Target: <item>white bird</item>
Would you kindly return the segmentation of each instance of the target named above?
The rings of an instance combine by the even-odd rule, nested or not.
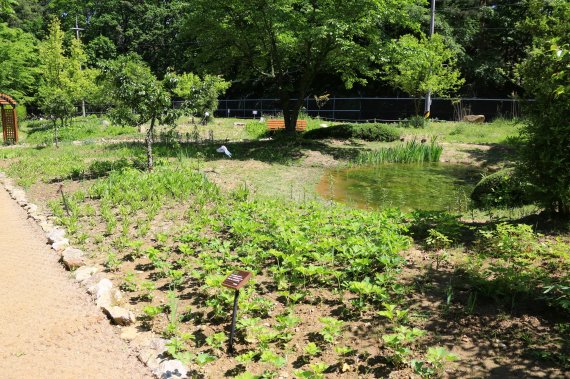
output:
[[[224,153],[226,155],[231,158],[232,156],[232,155],[228,149],[227,149],[225,145],[222,145],[221,147],[216,150],[216,151],[220,153]]]

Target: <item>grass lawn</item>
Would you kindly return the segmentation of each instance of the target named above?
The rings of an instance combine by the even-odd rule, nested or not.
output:
[[[518,214],[498,211],[488,217],[417,211],[405,214],[396,209],[373,211],[354,209],[322,200],[314,189],[328,169],[348,166],[361,151],[400,144],[354,140],[254,139],[264,134],[257,120],[234,126],[238,119],[220,119],[206,126],[195,126],[182,119],[177,129],[181,139],[174,143],[160,142],[155,145],[156,167],[152,173],[144,172],[144,147],[137,139],[142,137],[131,129],[107,135],[105,130],[120,130],[91,118],[79,133],[69,131],[59,149],[52,146],[0,148],[0,168],[25,188],[30,198],[68,230],[72,243],[89,254],[91,264],[100,265],[125,293],[124,305],[136,312],[138,328],[152,331],[169,339],[169,354],[186,362],[197,377],[290,377],[308,378],[401,377],[526,377],[539,373],[546,377],[563,377],[570,367],[570,306],[566,304],[570,254],[568,233],[545,230],[542,236],[519,224]],[[445,149],[441,159],[497,168],[512,156],[511,137],[517,135],[517,125],[504,120],[491,124],[433,123],[424,129],[399,129],[405,138],[438,136]],[[235,357],[226,353],[228,318],[234,295],[219,285],[226,275],[237,267],[254,272],[254,279],[241,292]],[[28,133],[27,142],[49,138],[46,130]],[[69,215],[65,212],[58,190],[61,184],[68,199]],[[234,156],[230,159],[215,151],[223,142]],[[212,129],[216,142],[193,143],[194,139],[208,140]],[[498,223],[498,215],[516,225]],[[312,128],[321,121],[311,120]]]

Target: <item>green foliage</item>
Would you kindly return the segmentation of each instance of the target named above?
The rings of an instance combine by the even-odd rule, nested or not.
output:
[[[58,127],[64,127],[65,123],[76,112],[75,105],[80,101],[95,95],[97,88],[94,83],[95,76],[98,74],[98,70],[83,68],[86,58],[81,42],[77,39],[73,39],[67,55],[64,46],[64,33],[61,29],[61,25],[58,19],[54,19],[49,26],[49,35],[40,43],[41,71],[41,84],[38,91],[38,97],[41,108],[54,122],[54,141],[58,146]]]
[[[424,378],[442,377],[445,371],[445,363],[459,360],[459,357],[449,352],[443,347],[429,347],[426,356],[426,362],[418,360],[413,360],[410,362],[411,366],[415,373]]]
[[[330,138],[343,139],[356,138],[371,141],[382,141],[389,142],[397,140],[400,136],[399,130],[389,125],[383,124],[341,124],[339,125],[335,125],[325,128],[318,128],[307,131],[303,136],[304,138],[313,139],[321,139]]]
[[[229,82],[223,80],[220,76],[206,75],[202,78],[195,74],[191,73],[181,74],[182,75],[172,74],[167,75],[166,80],[170,85],[174,86],[173,93],[184,100],[182,107],[184,115],[191,115],[203,117],[206,111],[213,115],[213,111],[217,110],[218,104],[218,98],[223,95],[230,86]]]
[[[411,117],[406,121],[400,123],[402,126],[410,128],[416,128],[416,129],[425,127],[427,123],[427,121],[425,117],[421,115],[417,115]]]
[[[0,0],[0,16],[8,15],[12,15],[14,12],[13,7],[17,4],[16,0]]]
[[[261,355],[260,358],[260,362],[267,363],[271,364],[277,368],[283,367],[286,363],[287,361],[285,357],[280,356],[272,351],[270,350],[264,350]]]
[[[321,362],[317,362],[319,363],[310,364],[308,370],[301,370],[295,371],[295,376],[299,378],[308,379],[321,379],[325,378],[325,371],[330,367],[326,364]]]
[[[248,123],[247,121],[245,128],[247,133],[249,137],[256,139],[258,139],[266,135],[267,133],[267,125],[264,123],[257,121],[249,121]]]
[[[385,68],[387,80],[395,86],[413,97],[417,98],[425,94],[429,91],[440,96],[445,96],[455,91],[463,84],[464,80],[460,78],[460,73],[456,66],[456,53],[448,47],[443,36],[435,34],[429,38],[423,35],[419,39],[409,34],[403,36],[390,46],[389,61]],[[419,109],[416,108],[416,115]]]
[[[515,225],[500,223],[493,229],[480,231],[474,247],[480,258],[472,259],[465,269],[471,274],[472,284],[479,293],[501,300],[510,300],[512,307],[517,299],[543,299],[552,305],[568,311],[568,288],[570,284],[570,278],[567,274],[569,262],[569,253],[567,244],[558,241],[554,242],[542,241],[543,236],[534,232],[531,226],[523,224]],[[493,257],[486,265],[482,265],[482,258]]]
[[[375,150],[361,151],[353,161],[357,165],[376,165],[384,163],[413,163],[438,162],[444,148],[433,138],[429,144],[420,143],[415,140],[410,141],[403,144],[382,148]]]
[[[321,353],[321,349],[313,342],[309,342],[304,348],[304,352],[308,355],[311,356],[315,356]]]
[[[506,168],[484,177],[478,183],[471,194],[471,198],[476,206],[481,208],[496,207],[508,207],[524,205],[530,203],[530,197],[531,187],[517,173],[514,168]]]
[[[112,100],[113,109],[110,114],[114,121],[122,125],[139,126],[153,120],[159,123],[171,124],[175,117],[171,112],[171,98],[169,93],[158,79],[152,73],[149,67],[135,54],[121,56],[115,60],[106,62],[103,71],[103,84],[109,91],[108,97]]]
[[[318,320],[324,325],[320,333],[325,341],[329,343],[335,343],[337,339],[341,336],[344,326],[344,322],[336,319],[332,317],[322,317]]]
[[[540,236],[534,233],[531,226],[523,224],[517,225],[513,225],[505,223],[497,224],[495,230],[480,230],[479,233],[480,238],[477,241],[477,247],[478,251],[483,252],[488,255],[509,258],[507,257],[521,256],[538,253],[542,247],[538,240]]]
[[[570,124],[568,117],[570,109],[570,5],[567,1],[555,1],[546,3],[537,3],[531,17],[527,22],[533,30],[534,39],[529,58],[519,66],[520,73],[527,96],[534,99],[527,107],[526,113],[529,119],[521,134],[525,142],[520,170],[538,190],[538,200],[545,208],[566,218],[570,217],[570,162],[568,151],[570,144]]]
[[[409,346],[414,344],[419,337],[425,335],[425,331],[415,328],[410,328],[403,326],[394,327],[395,333],[381,335],[385,345],[390,349],[392,354],[388,357],[395,365],[401,365],[411,353]]]
[[[386,34],[392,28],[409,27],[416,30],[418,24],[410,15],[420,3],[413,0],[378,1],[360,0],[351,2],[320,0],[313,2],[298,3],[285,0],[257,3],[241,0],[199,0],[194,3],[186,24],[187,35],[198,42],[195,50],[198,64],[207,67],[215,73],[231,67],[236,70],[241,79],[254,79],[275,88],[281,100],[286,127],[289,132],[293,132],[300,108],[317,75],[327,71],[339,74],[349,88],[356,82],[365,83],[364,78],[376,75],[374,54],[379,43],[389,38]],[[378,25],[383,25],[382,30],[378,31]]]
[[[405,323],[408,318],[408,310],[397,309],[397,305],[385,303],[383,305],[385,309],[384,311],[377,311],[378,315],[383,316],[389,319],[393,323],[397,325],[401,323]]]
[[[11,28],[6,24],[0,22],[0,60],[2,68],[0,71],[0,93],[5,93],[11,96],[18,102],[29,102],[33,97],[37,90],[39,69],[38,71],[38,42],[34,36],[19,29],[15,28]]]
[[[227,339],[227,337],[225,333],[221,332],[213,334],[206,338],[206,343],[210,346],[215,349],[222,349],[224,343]]]
[[[418,210],[411,214],[412,218],[409,225],[409,229],[415,239],[424,240],[428,238],[433,234],[432,230],[443,235],[454,243],[459,242],[466,227],[459,221],[460,216],[438,211],[426,211]]]
[[[152,148],[155,123],[173,125],[176,118],[175,112],[172,110],[171,95],[162,82],[157,79],[146,64],[134,53],[117,58],[116,60],[107,62],[103,70],[103,85],[109,92],[108,97],[112,102],[113,107],[110,115],[116,123],[123,125],[139,126],[150,121],[146,136],[147,170],[153,170],[153,159]]]
[[[58,140],[61,142],[82,141],[91,140],[97,138],[106,138],[125,135],[133,135],[133,130],[128,127],[113,125],[106,125],[105,121],[95,116],[89,116],[85,118],[79,116],[71,122],[63,127],[58,129]],[[31,121],[25,124],[27,135],[24,142],[35,144],[42,144],[49,143],[53,137],[53,133],[49,128],[49,123],[45,122]]]

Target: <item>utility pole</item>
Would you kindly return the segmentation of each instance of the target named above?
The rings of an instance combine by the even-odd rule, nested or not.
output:
[[[434,33],[435,23],[435,0],[431,0],[431,12],[430,31],[429,35],[430,39],[431,39]],[[431,91],[429,91],[426,95],[424,109],[424,116],[426,119],[430,117],[431,99]]]
[[[76,16],[76,17],[75,27],[70,29],[72,30],[75,30],[77,40],[81,39],[80,38],[80,31],[84,30],[83,28],[79,28],[78,23],[78,16]],[[84,117],[86,116],[85,101],[83,98],[82,103],[82,116]],[[80,65],[80,70],[82,70],[82,68]]]

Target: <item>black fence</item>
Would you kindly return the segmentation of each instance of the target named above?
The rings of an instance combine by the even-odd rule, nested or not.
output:
[[[385,122],[396,121],[406,119],[416,114],[416,105],[423,115],[423,98],[416,104],[418,100],[414,98],[331,98],[326,100],[311,98],[306,98],[303,105],[302,112],[312,117],[319,117],[326,120],[341,121],[354,121],[369,122],[374,121]],[[481,98],[465,98],[459,99],[433,98],[431,108],[431,118],[443,120],[461,120],[465,114],[483,114],[488,121],[497,118],[505,118],[509,119],[521,117],[521,101],[515,99]],[[282,113],[278,99],[225,99],[220,101],[215,117],[257,118],[263,116],[276,116]]]

